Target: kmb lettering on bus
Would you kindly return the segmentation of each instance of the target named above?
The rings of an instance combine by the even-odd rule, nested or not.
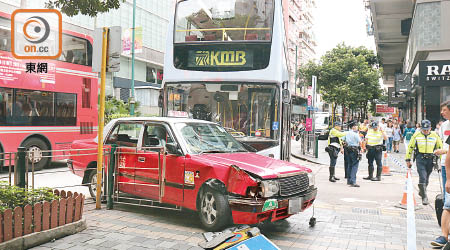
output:
[[[247,64],[246,55],[246,51],[196,51],[195,56],[195,62],[196,66],[241,66]]]

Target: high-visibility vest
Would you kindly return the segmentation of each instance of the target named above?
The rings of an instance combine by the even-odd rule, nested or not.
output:
[[[328,143],[328,145],[332,144],[336,144],[332,146],[340,147],[341,143],[342,143],[340,138],[345,136],[345,133],[338,130],[334,128],[332,128],[329,134]]]
[[[376,131],[372,129],[370,129],[367,134],[366,137],[367,141],[367,145],[370,146],[382,145],[383,143],[383,135],[382,131],[378,130]]]
[[[417,147],[419,153],[428,154],[434,153],[435,149],[441,149],[443,145],[442,146],[442,141],[438,134],[436,132],[432,131],[429,135],[425,136],[422,132],[417,132],[412,136],[408,146],[408,149],[405,158],[407,160],[411,158],[411,155],[415,148]]]

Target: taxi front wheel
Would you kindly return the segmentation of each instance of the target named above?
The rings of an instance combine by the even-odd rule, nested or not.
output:
[[[200,197],[201,200],[199,209],[198,211],[201,222],[206,229],[210,231],[218,231],[224,228],[228,225],[231,220],[231,212],[227,200],[225,196],[216,191],[209,188],[205,188],[202,193]]]

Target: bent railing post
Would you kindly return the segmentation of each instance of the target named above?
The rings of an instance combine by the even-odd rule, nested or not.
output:
[[[25,147],[19,147],[18,149],[18,153],[17,162],[14,164],[16,165],[15,167],[18,174],[17,175],[18,181],[17,179],[16,185],[21,188],[25,188],[26,184],[25,177],[25,165],[26,151]]]
[[[107,179],[107,209],[112,209],[113,207],[113,201],[112,197],[113,191],[114,179],[113,175],[115,167],[115,156],[117,145],[113,144],[115,145],[112,145],[110,155],[110,160],[108,168]]]

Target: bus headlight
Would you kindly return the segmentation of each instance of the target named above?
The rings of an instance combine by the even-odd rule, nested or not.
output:
[[[264,180],[266,181],[261,181],[262,198],[263,197],[267,198],[276,195],[279,191],[279,186],[278,181],[274,180]]]
[[[314,186],[315,184],[315,178],[312,172],[307,174],[308,175],[309,183],[310,186]]]

